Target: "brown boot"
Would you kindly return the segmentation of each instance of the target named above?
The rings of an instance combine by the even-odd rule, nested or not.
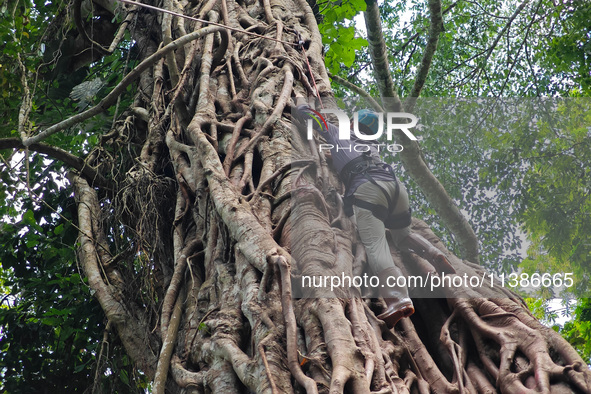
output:
[[[380,279],[380,289],[380,294],[387,306],[386,310],[384,312],[377,316],[380,320],[383,320],[390,329],[394,327],[398,321],[399,321],[403,318],[411,316],[414,312],[414,307],[411,299],[408,297],[406,289],[402,290],[394,287],[389,287],[386,285],[386,281],[389,276],[399,276],[399,271],[393,267],[381,271],[379,275]]]
[[[455,270],[446,257],[442,252],[430,243],[427,239],[416,233],[411,233],[402,241],[402,245],[408,249],[413,251],[421,257],[425,259],[440,273],[451,274],[456,274]]]
[[[387,305],[387,309],[382,314],[378,315],[378,319],[383,320],[390,329],[391,329],[403,318],[411,316],[414,312],[414,307],[410,298],[404,298],[400,299],[396,298],[383,298]]]

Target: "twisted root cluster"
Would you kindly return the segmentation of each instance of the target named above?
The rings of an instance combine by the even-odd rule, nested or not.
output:
[[[304,95],[314,94],[313,77],[322,95],[329,91],[329,82],[321,61],[321,41],[312,11],[304,0],[260,1],[209,0],[182,8],[176,0],[163,0],[162,6],[275,39],[264,38],[138,10],[136,41],[143,59],[151,59],[139,75],[138,93],[125,121],[127,140],[139,145],[138,158],[115,184],[114,202],[120,205],[114,221],[102,220],[110,207],[106,199],[100,205],[96,190],[82,177],[72,176],[78,202],[82,266],[105,312],[137,366],[154,381],[154,392],[163,393],[165,387],[173,392],[330,392],[378,393],[397,392],[558,392],[562,389],[589,393],[590,375],[581,359],[557,334],[539,324],[516,298],[501,292],[496,299],[472,297],[416,300],[417,313],[390,332],[375,316],[382,305],[354,294],[293,300],[291,276],[358,272],[363,265],[363,250],[349,221],[344,216],[333,186],[338,184],[321,156],[291,128],[288,106],[293,89]],[[154,247],[139,246],[120,258],[111,235],[123,224],[145,241],[148,226],[160,226],[147,242]],[[174,179],[176,200],[163,190],[137,186],[150,174]],[[404,272],[426,273],[426,263],[415,256],[393,253]],[[303,38],[314,76],[308,72],[303,52],[291,44],[299,34]],[[452,257],[458,272],[480,274],[479,268]],[[417,220],[413,228],[436,243],[433,233]],[[135,278],[140,270],[146,277],[139,287]],[[174,208],[174,217],[166,217],[165,207]],[[174,44],[191,35],[185,46]],[[135,137],[128,137],[130,123]]]

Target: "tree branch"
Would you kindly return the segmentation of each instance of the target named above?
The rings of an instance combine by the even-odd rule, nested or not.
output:
[[[78,204],[79,245],[79,254],[81,263],[88,280],[89,286],[95,291],[95,295],[110,322],[114,323],[118,334],[127,352],[149,378],[153,378],[157,362],[156,356],[150,350],[149,330],[146,325],[145,321],[141,321],[142,311],[138,310],[130,310],[130,306],[119,301],[120,295],[114,293],[113,288],[103,281],[98,252],[96,246],[99,235],[95,234],[100,227],[97,222],[100,212],[100,208],[96,192],[84,179],[74,174],[69,174],[69,178],[73,185]]]
[[[203,386],[207,379],[207,375],[204,371],[196,372],[190,371],[184,368],[179,357],[173,354],[170,365],[171,369],[171,373],[176,383],[181,387],[186,388],[190,386]]]
[[[49,156],[60,161],[78,171],[94,186],[102,187],[110,189],[112,186],[109,181],[104,178],[96,169],[90,166],[82,159],[62,149],[42,143],[36,143],[29,146],[29,149]],[[25,147],[20,139],[16,138],[5,138],[0,140],[0,150],[7,149],[25,149]]]
[[[423,56],[420,67],[418,72],[411,92],[410,97],[418,97],[426,81],[435,51],[436,51],[440,33],[444,30],[440,0],[429,0],[430,20],[431,18],[429,37]]]
[[[249,142],[239,149],[236,154],[236,159],[240,158],[244,153],[253,148],[256,143],[260,140],[260,138],[267,134],[278,120],[279,120],[293,89],[293,84],[294,78],[291,65],[287,62],[282,69],[284,77],[283,86],[276,103],[275,108],[269,117],[262,126],[256,135],[251,138]]]
[[[458,239],[463,258],[475,263],[479,263],[479,251],[478,240],[474,231],[468,221],[462,214],[443,186],[430,170],[424,160],[417,143],[409,140],[400,130],[396,130],[395,135],[398,143],[402,145],[404,149],[400,154],[401,159],[405,167],[416,182],[431,205],[439,215],[443,223]],[[367,9],[365,13],[365,18],[368,35],[368,40],[374,69],[374,73],[380,92],[385,111],[400,112],[403,106],[395,90],[389,66],[386,46],[383,36],[378,6],[376,0],[367,0]],[[441,29],[441,22],[438,27],[432,27],[431,32]],[[431,21],[441,20],[440,15]],[[440,5],[437,9],[441,12]]]
[[[332,80],[358,94],[368,100],[376,111],[382,112],[384,111],[381,105],[367,92],[358,86],[348,81],[347,80],[336,75],[329,74],[329,76]]]
[[[144,71],[162,57],[192,41],[206,35],[222,30],[222,28],[217,26],[208,26],[180,38],[172,42],[154,53],[139,64],[135,69],[128,73],[118,85],[104,98],[95,106],[83,112],[58,123],[42,131],[35,136],[24,139],[23,144],[26,147],[39,142],[44,139],[58,132],[73,126],[81,122],[99,114],[115,103],[117,99],[134,80],[140,76],[143,71]]]
[[[175,302],[178,298],[179,292],[181,289],[182,281],[187,265],[188,256],[198,247],[202,247],[202,243],[200,239],[193,239],[183,248],[177,262],[176,262],[172,279],[163,301],[161,317],[161,329],[164,338],[170,333],[169,322],[172,318],[170,317],[173,313],[173,309],[175,306]]]
[[[366,0],[367,7],[364,15],[367,31],[369,49],[372,61],[374,72],[374,76],[377,82],[378,88],[382,99],[382,103],[385,103],[385,99],[389,98],[393,98],[393,112],[400,112],[402,105],[395,88],[393,80],[390,72],[387,47],[383,36],[378,5],[376,0]]]
[[[424,30],[425,29],[421,29],[413,35],[395,52],[394,52],[392,56],[395,57],[400,53],[405,50],[405,48],[419,36]],[[442,16],[447,14],[449,12],[457,5],[458,1],[456,1],[445,9],[441,14]]]
[[[486,63],[500,40],[504,35],[511,25],[515,19],[529,2],[529,0],[524,0],[517,8],[501,31],[498,34],[495,40],[492,44],[487,51],[487,54],[485,58],[483,63]]]
[[[535,17],[539,11],[542,1],[540,0],[533,15],[531,20],[528,24],[525,35],[514,57],[514,61],[511,65],[508,71],[507,75],[499,93],[496,97],[501,97],[501,96],[509,81],[510,76],[515,66],[519,60],[518,58],[523,48],[526,44],[533,25],[537,19]],[[536,78],[535,73],[531,73],[534,75],[534,81]],[[526,60],[527,58],[527,52],[526,54]]]

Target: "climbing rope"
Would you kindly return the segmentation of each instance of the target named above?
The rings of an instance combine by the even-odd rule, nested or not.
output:
[[[186,19],[196,21],[201,23],[220,27],[230,31],[232,31],[259,38],[270,40],[292,46],[302,51],[304,57],[306,62],[310,78],[312,80],[316,95],[319,101],[321,108],[324,108],[310,63],[309,62],[304,46],[304,41],[299,32],[295,31],[297,38],[297,43],[289,42],[251,32],[241,29],[228,26],[223,24],[189,16],[154,6],[145,4],[130,0],[118,0],[119,2],[142,7],[169,14]]]
[[[155,6],[144,4],[135,1],[129,0],[117,0],[123,3],[142,7],[173,15],[179,17],[195,21],[202,23],[211,25],[221,27],[227,30],[233,31],[252,36],[256,37],[270,40],[282,43],[288,45],[293,46],[297,46],[297,44],[288,42],[274,38],[247,31],[246,30],[232,27],[219,23],[193,17],[185,15],[172,11],[161,8]]]
[[[318,98],[319,102],[321,108],[324,108],[319,92],[315,79],[312,69],[310,64],[304,47],[304,43],[305,43],[301,36],[301,34],[297,31],[295,31],[295,32],[297,36],[298,43],[297,41],[296,47],[301,50],[305,58],[308,69],[310,75],[310,79],[312,80],[316,93],[316,97]]]

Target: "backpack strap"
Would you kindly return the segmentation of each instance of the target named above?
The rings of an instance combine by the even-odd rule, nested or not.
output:
[[[380,160],[366,153],[364,153],[359,156],[353,159],[346,164],[342,169],[339,175],[347,187],[352,179],[354,175],[364,174],[373,166],[379,165],[381,162]]]
[[[351,195],[351,198],[347,198],[345,202],[346,207],[345,211],[349,217],[353,215],[352,204],[360,208],[368,210],[377,218],[383,222],[386,228],[393,230],[398,229],[402,229],[410,225],[412,219],[411,208],[404,212],[396,214],[390,214],[389,209],[381,205],[373,204],[363,200],[358,199]],[[347,205],[349,206],[350,214],[347,211]]]
[[[353,209],[353,205],[363,209],[369,210],[374,216],[384,222],[385,227],[389,229],[401,229],[410,225],[412,220],[411,207],[408,211],[396,214],[391,214],[391,212],[395,207],[398,201],[400,191],[400,187],[394,176],[396,187],[393,198],[390,198],[389,194],[382,186],[378,184],[372,176],[366,172],[362,174],[370,182],[379,188],[384,195],[388,203],[387,207],[376,204],[370,203],[364,200],[357,198],[353,195],[348,196],[344,198],[344,211],[347,216],[352,216],[354,212]],[[393,175],[393,171],[390,166],[388,166]]]
[[[387,201],[387,207],[371,203],[357,198],[353,195],[349,195],[343,199],[344,205],[344,211],[347,216],[351,216],[354,214],[353,205],[370,211],[377,218],[384,222],[385,227],[389,229],[401,229],[407,227],[411,222],[411,208],[406,212],[393,215],[391,212],[396,206],[400,192],[400,186],[391,166],[384,163],[378,159],[367,154],[363,154],[347,163],[341,171],[341,177],[347,186],[349,185],[351,180],[354,175],[363,175],[367,180],[380,189]],[[396,184],[394,195],[391,197],[389,193],[379,184],[375,180],[368,171],[373,166],[377,166],[382,165],[386,166]]]
[[[366,201],[356,198],[352,195],[351,203],[357,207],[371,211],[374,216],[380,220],[385,221],[388,215],[388,208],[380,205],[370,203]]]
[[[388,216],[386,220],[384,220],[384,224],[386,228],[393,230],[400,229],[407,227],[411,224],[412,218],[411,208],[409,208],[408,211]]]

